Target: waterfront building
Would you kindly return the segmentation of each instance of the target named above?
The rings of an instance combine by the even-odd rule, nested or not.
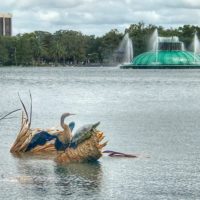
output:
[[[11,36],[12,34],[12,14],[8,13],[0,13],[0,35],[3,36]]]

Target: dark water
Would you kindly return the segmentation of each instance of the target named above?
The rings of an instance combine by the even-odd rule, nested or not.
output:
[[[110,149],[130,153],[137,153],[141,156],[136,159],[114,158],[104,157],[100,159],[99,163],[89,164],[76,164],[65,166],[60,166],[53,161],[38,157],[32,158],[18,158],[11,155],[9,149],[20,127],[20,113],[16,114],[16,118],[0,122],[0,199],[88,199],[200,199],[200,75],[200,70],[122,70],[115,68],[0,68],[0,113],[3,114],[20,106],[17,95],[18,91],[27,105],[29,104],[28,92],[30,89],[33,97],[33,114],[32,127],[51,127],[59,125],[60,114],[67,111],[78,114],[70,119],[75,121],[78,127],[87,123],[101,121],[100,129],[104,131],[109,142],[106,149]]]

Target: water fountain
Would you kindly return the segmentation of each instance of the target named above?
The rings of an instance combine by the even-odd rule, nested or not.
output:
[[[200,68],[200,56],[197,55],[200,54],[200,43],[196,33],[195,33],[193,41],[193,47],[192,52],[190,51],[185,50],[184,44],[177,36],[165,37],[161,37],[158,35],[158,31],[156,28],[152,35],[150,41],[150,51],[146,52],[143,53],[133,58],[132,62],[131,63],[123,65],[119,67],[123,69],[130,68],[152,69],[175,68],[185,68]]]
[[[129,37],[129,33],[126,33],[118,48],[116,52],[118,56],[122,57],[120,58],[120,62],[125,63],[130,63],[133,57],[133,46],[131,38]]]
[[[200,54],[200,42],[197,35],[197,32],[195,32],[192,45],[193,47],[193,51],[194,63],[198,62],[197,61],[196,57],[197,59],[197,56],[195,55]]]

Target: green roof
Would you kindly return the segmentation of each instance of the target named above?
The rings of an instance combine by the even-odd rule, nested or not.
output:
[[[186,51],[177,50],[167,51],[166,50],[162,51],[161,50],[156,53],[157,52],[146,52],[135,57],[132,61],[132,65],[193,65],[200,64],[200,56],[197,55],[192,52]]]

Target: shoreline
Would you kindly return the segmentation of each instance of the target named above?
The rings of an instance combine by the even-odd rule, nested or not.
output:
[[[120,65],[118,64],[113,64],[105,63],[101,64],[100,63],[96,64],[90,64],[84,65],[80,64],[70,65],[57,64],[53,64],[37,65],[12,65],[0,66],[0,68],[9,67],[42,67],[40,68],[45,67],[54,67],[52,68],[61,67],[71,68],[75,67],[79,68],[83,67],[81,68],[88,67],[115,67]]]

